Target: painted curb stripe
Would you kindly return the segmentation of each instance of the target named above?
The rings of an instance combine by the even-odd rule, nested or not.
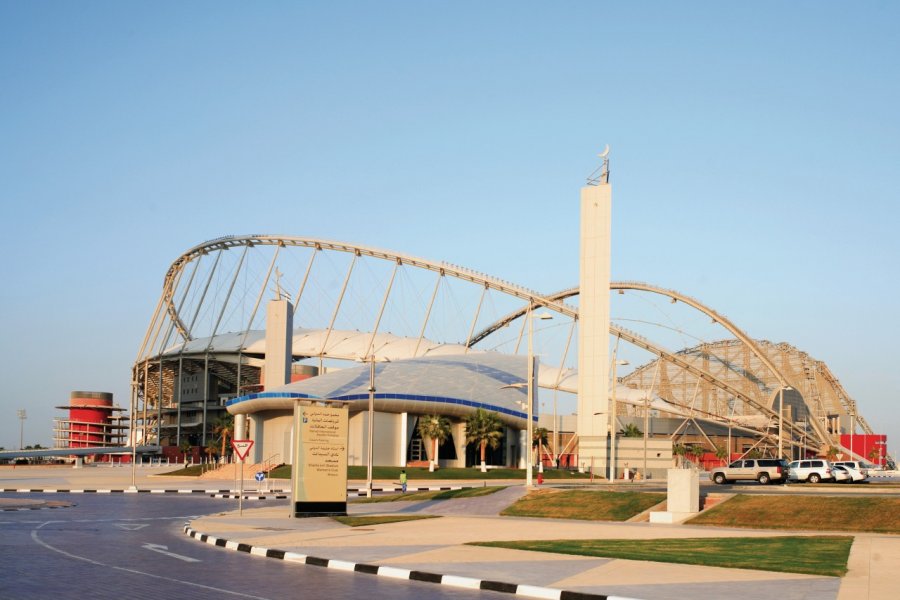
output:
[[[263,548],[202,534],[191,528],[189,524],[185,524],[183,530],[186,535],[205,543],[262,557],[271,558],[313,566],[317,566],[349,572],[369,574],[397,579],[411,580],[469,589],[493,591],[546,600],[638,600],[636,599],[579,592],[485,580],[384,566],[315,557],[274,549]]]
[[[230,495],[226,497],[237,499],[237,491],[228,489],[135,489],[131,488],[125,489],[75,489],[43,488],[39,489],[19,488],[2,488],[0,493],[59,493],[82,494],[127,494],[131,493],[148,494],[187,494]],[[408,487],[406,493],[430,491],[451,491],[471,488],[475,486],[423,486],[421,487]],[[394,487],[373,487],[373,492],[390,493],[397,493],[402,492],[402,488],[398,486]],[[268,495],[275,494],[277,499],[286,499],[289,490],[275,489],[263,493]],[[355,488],[347,488],[347,496],[366,496],[366,490]]]

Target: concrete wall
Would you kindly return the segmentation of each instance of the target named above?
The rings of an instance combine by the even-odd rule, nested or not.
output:
[[[401,442],[402,414],[376,412],[374,424],[373,466],[399,465],[399,446]],[[367,465],[368,459],[368,410],[350,415],[349,426],[348,465]]]
[[[248,419],[250,426],[248,431],[250,438],[255,441],[248,460],[256,463],[271,459],[278,463],[292,463],[291,449],[292,413],[285,413],[285,411],[262,411],[253,415]]]
[[[672,452],[672,443],[667,439],[647,439],[646,470],[650,479],[665,479],[667,470],[674,467],[674,458]],[[644,457],[644,438],[627,438],[617,437],[617,449],[616,460],[618,468],[619,478],[623,475],[624,469],[637,470],[643,478],[645,474]]]

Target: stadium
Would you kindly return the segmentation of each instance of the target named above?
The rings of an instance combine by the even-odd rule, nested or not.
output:
[[[480,407],[496,414],[503,424],[503,444],[487,458],[491,465],[525,466],[530,388],[541,463],[587,468],[588,461],[657,474],[674,464],[679,446],[692,448],[695,463],[754,454],[787,458],[834,453],[885,464],[884,436],[876,436],[855,402],[826,365],[788,343],[756,340],[718,311],[681,292],[641,282],[585,281],[585,233],[582,225],[581,285],[547,294],[463,267],[357,244],[285,235],[226,236],[199,244],[177,258],[164,276],[162,291],[133,365],[131,409],[132,444],[208,447],[229,415],[247,415],[255,462],[290,462],[291,418],[295,401],[342,403],[350,412],[349,463],[366,464],[370,457],[378,465],[406,465],[434,459],[416,424],[423,415],[442,415],[451,421],[451,436],[435,457],[441,466],[470,466],[477,463],[473,446],[466,443],[465,419]],[[592,405],[580,400],[589,381],[607,382]],[[599,189],[609,197],[608,183],[595,181],[582,191],[582,223],[587,218],[584,197]],[[598,337],[599,352],[585,352],[588,335]],[[607,308],[609,318],[593,318]]]

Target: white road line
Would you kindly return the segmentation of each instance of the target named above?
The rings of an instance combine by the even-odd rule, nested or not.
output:
[[[31,532],[32,539],[38,544],[49,550],[53,551],[73,559],[90,563],[98,566],[105,567],[120,571],[185,585],[230,595],[243,598],[248,598],[254,600],[272,600],[267,598],[209,586],[189,581],[158,575],[137,570],[103,563],[86,557],[75,555],[55,547],[41,540],[38,535],[38,529],[52,522],[45,522],[40,525]]]

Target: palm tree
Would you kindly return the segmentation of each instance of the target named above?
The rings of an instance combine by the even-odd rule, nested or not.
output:
[[[546,428],[542,427],[533,428],[532,435],[532,448],[531,465],[534,465],[534,448],[537,447],[539,460],[542,462],[542,448],[548,444],[549,432]]]
[[[878,447],[873,447],[870,451],[867,456],[871,462],[877,465],[880,465],[880,460],[881,456],[880,451]]]
[[[450,436],[450,423],[446,416],[435,415],[427,415],[420,417],[418,426],[419,434],[424,438],[430,438],[433,442],[433,451],[431,460],[429,464],[429,471],[433,472],[437,463],[438,446],[443,444]]]
[[[192,448],[190,441],[185,440],[180,443],[179,450],[183,453],[184,459],[184,463],[187,464],[187,455],[191,452]]]
[[[692,444],[688,451],[695,458],[695,462],[699,464],[702,460],[702,458],[706,452],[706,450],[704,446],[700,444]]]
[[[629,423],[619,432],[623,437],[630,438],[638,438],[643,437],[643,433],[637,425],[633,423]]]
[[[499,418],[495,412],[490,412],[478,407],[475,413],[469,415],[466,419],[466,443],[475,443],[479,444],[480,454],[481,471],[486,473],[485,453],[488,445],[493,449],[498,448],[503,435],[503,426]]]
[[[729,463],[728,462],[730,452],[727,448],[723,446],[715,447],[715,456],[725,464]]]
[[[834,461],[839,453],[839,449],[834,446],[829,446],[826,451],[825,454],[826,459],[830,461]]]
[[[233,437],[234,425],[234,417],[227,413],[220,416],[213,424],[213,433],[219,436],[221,440],[221,449],[220,456],[224,458],[226,455],[226,445],[229,437]]]
[[[687,447],[683,444],[679,443],[675,443],[672,448],[672,452],[676,459],[676,466],[683,466],[684,457],[687,453]]]
[[[216,440],[209,439],[206,444],[203,450],[207,456],[210,462],[212,462],[212,457],[217,453],[218,448]],[[211,469],[216,467],[210,467]]]

